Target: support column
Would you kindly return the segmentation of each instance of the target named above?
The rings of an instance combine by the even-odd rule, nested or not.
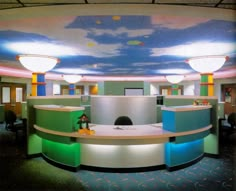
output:
[[[45,84],[46,86],[45,77],[45,73],[32,73],[32,93],[31,91],[32,96],[46,96],[46,91]]]
[[[69,84],[69,95],[75,95],[75,84]]]
[[[179,89],[179,85],[175,84],[172,84],[171,91],[171,95],[178,95],[179,91],[178,93]]]
[[[205,73],[201,74],[200,92],[200,96],[214,96],[214,86],[213,77],[213,73]]]

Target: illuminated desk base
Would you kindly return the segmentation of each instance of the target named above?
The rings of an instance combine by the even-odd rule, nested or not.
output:
[[[114,125],[95,125],[91,128],[95,130],[95,135],[79,135],[78,132],[66,133],[59,132],[45,129],[36,125],[34,126],[39,136],[44,137],[44,134],[49,134],[55,138],[69,137],[75,142],[68,144],[54,142],[56,141],[42,139],[43,144],[42,153],[47,159],[75,168],[84,167],[93,169],[128,170],[133,169],[137,170],[152,169],[167,167],[169,170],[190,164],[202,157],[204,153],[203,148],[203,137],[207,135],[211,126],[192,131],[176,133],[165,131],[160,127],[160,124],[154,124],[150,125],[138,125],[127,127],[122,130],[116,130]],[[197,139],[188,142],[175,144],[173,141],[175,137],[181,137],[183,136],[193,136]],[[175,161],[174,165],[168,161],[170,157],[175,157],[174,161]],[[72,164],[80,164],[73,166],[68,165],[68,160],[72,161]],[[173,166],[168,166],[169,163]]]

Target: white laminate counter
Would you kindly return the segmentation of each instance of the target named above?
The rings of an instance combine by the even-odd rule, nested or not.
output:
[[[200,105],[196,106],[192,105],[186,105],[184,106],[170,106],[166,107],[164,106],[160,109],[162,110],[169,111],[180,112],[189,111],[202,110],[209,109],[213,107],[210,105]]]
[[[80,159],[81,165],[93,167],[112,168],[135,168],[157,166],[165,164],[165,143],[169,142],[171,137],[173,137],[185,135],[189,135],[202,132],[209,130],[212,126],[210,125],[206,127],[201,128],[197,130],[175,133],[163,130],[161,123],[157,124],[141,125],[124,126],[106,125],[102,125],[90,124],[90,129],[95,130],[95,135],[82,135],[77,132],[72,132],[68,133],[50,130],[34,125],[34,128],[42,133],[53,135],[66,137],[70,137],[76,142],[80,144],[80,153],[81,151]]]
[[[95,131],[95,135],[82,135],[77,132],[73,132],[69,133],[50,130],[34,125],[34,128],[42,132],[46,133],[60,136],[76,138],[76,141],[80,143],[96,144],[111,145],[130,145],[147,144],[162,143],[169,142],[169,137],[175,137],[194,134],[202,132],[209,130],[212,126],[211,125],[195,130],[188,131],[182,132],[176,132],[178,133],[167,131],[162,129],[162,123],[158,124],[140,125],[124,126],[104,125],[100,125],[90,124],[90,129]],[[118,127],[122,129],[118,129]]]

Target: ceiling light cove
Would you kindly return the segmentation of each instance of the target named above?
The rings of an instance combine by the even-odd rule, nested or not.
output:
[[[72,56],[77,55],[77,53],[75,49],[63,45],[59,45],[41,42],[17,42],[15,43],[9,43],[5,44],[5,47],[10,50],[15,52],[18,54],[37,54],[42,55],[59,56]]]
[[[93,71],[84,69],[76,68],[60,68],[58,69],[54,69],[53,71],[58,73],[69,74],[88,74],[86,75],[93,74],[102,74],[101,72]]]
[[[179,45],[165,48],[155,48],[154,47],[152,56],[172,55],[173,56],[184,56],[192,57],[206,55],[223,55],[230,52],[234,52],[235,51],[235,47],[234,43],[223,43],[217,42],[219,43],[203,42],[197,42],[195,43]]]
[[[159,69],[161,70],[157,70],[156,73],[163,74],[184,74],[191,73],[191,71],[190,70],[182,69]]]

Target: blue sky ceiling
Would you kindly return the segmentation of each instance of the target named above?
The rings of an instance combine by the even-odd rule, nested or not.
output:
[[[199,17],[195,18],[181,16],[161,15],[144,16],[140,15],[73,16],[67,15],[65,16],[58,16],[30,18],[24,18],[8,21],[0,21],[0,62],[12,67],[22,68],[21,64],[16,60],[16,55],[23,54],[40,54],[58,57],[61,61],[51,72],[62,74],[75,74],[105,76],[150,76],[174,74],[188,74],[195,73],[186,62],[186,59],[196,56],[213,55],[226,55],[230,58],[220,70],[224,70],[236,65],[236,22],[203,18]]]

